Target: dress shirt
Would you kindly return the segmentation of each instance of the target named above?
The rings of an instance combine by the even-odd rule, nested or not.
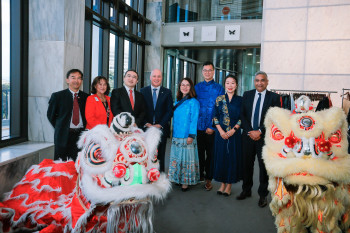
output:
[[[260,122],[261,118],[262,108],[263,106],[266,93],[266,89],[262,92],[261,93],[261,97],[259,113],[259,121],[258,119],[259,126],[260,128]],[[254,129],[253,122],[254,120],[255,106],[259,97],[258,93],[260,92],[256,91],[254,98],[252,113],[251,120],[251,125]]]
[[[132,92],[134,104],[134,106],[136,101],[135,100],[135,95],[134,88],[130,89],[128,86],[124,85],[125,88],[129,97],[130,100],[130,90],[132,90]]]
[[[153,96],[153,92],[155,88],[156,89],[156,93],[157,99],[158,99],[160,88],[160,86],[156,87],[155,87],[151,85],[151,92]]]
[[[73,118],[73,108],[72,111],[72,116],[70,122],[70,128],[82,128],[84,127],[83,124],[82,118],[80,110],[80,106],[79,109],[79,123],[78,125],[74,125],[72,122]],[[73,92],[70,88],[69,90],[72,94],[72,98],[74,102],[74,95],[75,93],[79,94],[79,89],[77,92]],[[79,99],[79,95],[77,98]],[[78,101],[79,103],[79,100]]]

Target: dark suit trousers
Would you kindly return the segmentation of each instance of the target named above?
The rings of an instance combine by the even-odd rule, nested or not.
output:
[[[59,146],[55,145],[55,153],[54,160],[57,160],[61,158],[63,161],[67,161],[70,157],[74,161],[76,160],[79,150],[78,151],[77,143],[81,134],[82,131],[81,130],[79,131],[70,131],[68,137],[68,141],[66,147]]]
[[[214,133],[210,135],[206,134],[205,131],[199,131],[198,129],[197,134],[197,139],[198,151],[200,170],[200,176],[201,178],[206,177],[204,178],[208,180],[212,180],[212,168],[211,166],[213,154],[213,150],[215,137],[215,133]],[[205,177],[204,175],[204,170],[205,172]]]
[[[164,172],[165,170],[165,154],[166,148],[167,138],[164,134],[161,136],[161,140],[158,146],[158,157],[157,157],[159,161],[160,169],[161,172]]]
[[[252,140],[248,135],[244,132],[242,136],[242,141],[243,163],[243,183],[242,187],[244,192],[250,192],[253,185],[253,173],[254,169],[255,155],[257,155],[259,166],[259,178],[260,184],[258,189],[258,193],[260,197],[266,197],[268,194],[267,186],[268,188],[268,177],[266,169],[262,157],[262,148],[264,144],[264,140],[263,138],[257,141]]]

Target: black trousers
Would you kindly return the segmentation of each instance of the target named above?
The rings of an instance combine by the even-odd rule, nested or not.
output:
[[[213,176],[212,171],[212,164],[213,150],[215,137],[215,133],[214,133],[210,135],[206,134],[205,131],[199,131],[198,129],[197,134],[197,139],[198,151],[200,170],[200,176],[201,178],[206,177],[204,178],[211,181]],[[204,172],[205,170],[205,174],[204,176]]]
[[[67,144],[65,147],[61,146],[55,145],[55,151],[54,160],[63,159],[61,160],[66,161],[70,158],[74,161],[76,160],[79,150],[78,151],[77,143],[81,134],[82,130],[83,129],[78,129],[80,130],[70,130],[69,132]]]
[[[167,136],[162,135],[161,140],[158,146],[158,154],[157,159],[159,160],[160,170],[162,172],[166,171],[165,170],[165,155],[167,139]]]
[[[244,192],[250,192],[253,185],[253,175],[254,169],[255,155],[257,155],[259,166],[259,177],[260,185],[259,183],[258,193],[260,197],[266,197],[268,194],[268,177],[264,162],[262,158],[262,148],[264,144],[264,139],[262,138],[257,141],[252,140],[247,134],[246,132],[243,132],[242,139],[243,164],[243,183],[242,188]]]

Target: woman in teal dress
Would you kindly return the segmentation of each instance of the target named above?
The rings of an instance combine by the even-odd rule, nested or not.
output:
[[[193,83],[190,78],[183,78],[180,83],[177,94],[177,100],[174,107],[173,126],[173,135],[170,155],[169,174],[169,181],[182,185],[182,191],[187,191],[189,185],[196,185],[199,181],[199,163],[196,138],[197,130],[197,124],[200,106],[198,101],[194,97],[196,96]]]
[[[213,170],[213,179],[221,183],[221,184],[217,194],[228,196],[231,194],[231,189],[232,183],[236,183],[242,179],[242,166],[241,143],[241,133],[239,129],[241,124],[240,117],[240,112],[242,97],[236,95],[237,85],[237,78],[229,74],[225,79],[225,88],[226,94],[221,96],[217,97],[214,112],[213,121],[216,127],[214,151]]]

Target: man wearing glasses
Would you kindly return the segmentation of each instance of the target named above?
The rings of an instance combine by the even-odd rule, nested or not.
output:
[[[80,92],[80,87],[83,81],[83,73],[78,69],[72,69],[67,72],[66,78],[66,82],[68,85],[68,89],[53,93],[50,99],[47,114],[48,119],[54,128],[54,136],[55,152],[54,159],[56,160],[60,159],[65,160],[72,159],[75,161],[78,153],[77,142],[81,133],[86,128],[85,109],[86,100],[89,95],[81,90]]]
[[[214,76],[214,66],[212,62],[208,61],[203,64],[202,74],[205,80],[195,85],[195,90],[197,95],[197,99],[200,104],[200,109],[198,121],[197,134],[198,152],[199,156],[200,170],[200,177],[201,181],[206,180],[205,189],[209,192],[212,188],[211,182],[212,178],[211,163],[213,151],[214,139],[214,129],[212,125],[212,116],[215,103],[217,97],[224,94],[224,88],[213,80]]]

